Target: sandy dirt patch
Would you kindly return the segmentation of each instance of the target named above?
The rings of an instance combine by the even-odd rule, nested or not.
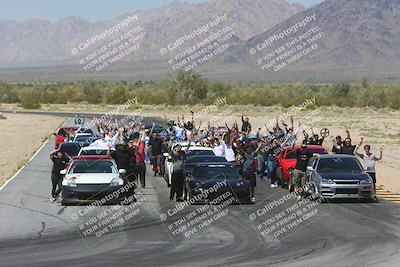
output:
[[[64,118],[52,116],[13,114],[3,114],[8,119],[0,119],[0,127],[2,134],[0,141],[0,186],[15,173],[18,169],[24,165],[38,148],[42,145],[46,138],[50,136],[58,126],[62,124],[65,120]]]

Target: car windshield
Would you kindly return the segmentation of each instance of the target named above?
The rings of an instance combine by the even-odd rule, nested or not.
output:
[[[95,138],[92,136],[77,136],[75,139],[76,142],[91,142],[95,141]]]
[[[347,158],[336,157],[332,158],[326,158],[320,159],[318,166],[318,172],[335,172],[352,171],[359,172],[363,171],[363,170],[360,164],[357,160],[356,158]]]
[[[203,162],[227,162],[225,158],[224,157],[212,156],[194,156],[186,159],[184,163],[187,164],[195,164]]]
[[[81,173],[111,173],[115,174],[118,173],[117,167],[116,166],[113,162],[109,160],[88,159],[84,159],[82,160],[77,160],[73,162],[70,168],[68,173],[70,174]]]
[[[187,154],[186,153],[187,157],[192,157],[198,155],[211,156],[215,156],[214,152],[211,150],[189,150]]]
[[[91,149],[89,150],[82,150],[80,154],[81,155],[107,155],[107,150],[103,149]]]
[[[239,176],[237,169],[232,165],[226,165],[220,164],[222,165],[213,165],[199,166],[195,167],[193,174],[193,176],[197,179],[203,179],[207,180],[215,178],[237,179]]]
[[[317,154],[323,155],[328,153],[327,152],[326,150],[316,149],[307,149],[307,153],[309,153],[311,155],[316,153]],[[291,150],[289,150],[286,156],[286,159],[295,159],[297,158],[296,153],[297,150],[295,149]]]
[[[86,133],[93,134],[93,131],[90,129],[81,128],[78,132],[81,133]]]
[[[60,151],[69,155],[70,157],[77,156],[81,148],[82,147],[78,144],[74,143],[73,144],[69,143],[64,143],[66,144],[62,144],[60,148]]]

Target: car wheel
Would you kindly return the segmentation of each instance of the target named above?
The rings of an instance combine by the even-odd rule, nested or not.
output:
[[[186,201],[188,200],[188,191],[186,186],[184,186],[183,191],[183,200]]]
[[[293,183],[293,179],[291,175],[289,178],[288,184],[288,188],[290,193],[293,192],[295,187]]]
[[[313,200],[319,200],[321,198],[318,187],[317,186],[314,182],[313,185],[312,193],[311,195]]]

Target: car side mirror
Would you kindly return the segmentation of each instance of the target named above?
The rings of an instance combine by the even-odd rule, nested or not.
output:
[[[67,172],[66,169],[64,169],[60,171],[61,176],[62,175],[66,175]]]
[[[310,171],[314,171],[314,170],[312,166],[307,166],[307,170]]]
[[[126,170],[124,169],[119,169],[119,174],[126,174]]]

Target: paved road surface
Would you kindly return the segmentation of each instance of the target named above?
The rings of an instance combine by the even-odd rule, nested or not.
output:
[[[147,188],[136,190],[143,194],[144,202],[134,207],[140,209],[138,214],[127,220],[111,233],[100,236],[85,237],[79,229],[79,224],[87,222],[91,219],[110,210],[112,206],[95,207],[89,214],[79,217],[78,221],[73,221],[72,216],[85,208],[49,203],[51,163],[47,156],[54,146],[51,139],[23,171],[0,192],[0,266],[19,266],[23,265],[36,266],[120,266],[124,264],[131,266],[319,266],[397,266],[400,259],[400,205],[385,201],[377,203],[323,203],[312,207],[307,203],[289,213],[288,208],[295,207],[297,202],[292,199],[287,200],[266,212],[265,206],[284,197],[288,199],[287,190],[271,189],[268,182],[258,180],[256,195],[257,205],[233,205],[219,209],[213,215],[221,214],[214,221],[197,232],[185,238],[182,234],[173,235],[168,226],[176,230],[174,223],[178,224],[180,217],[193,221],[195,217],[189,218],[203,206],[196,205],[185,208],[176,215],[170,216],[161,223],[160,214],[172,209],[179,204],[167,202],[169,190],[161,177],[153,177],[148,167]],[[292,216],[297,212],[304,212],[298,217],[304,220],[284,233],[284,223],[269,233],[262,235],[258,229],[263,221],[274,218],[276,223],[285,219],[295,221]],[[266,214],[251,221],[252,214],[263,213],[263,208]]]

